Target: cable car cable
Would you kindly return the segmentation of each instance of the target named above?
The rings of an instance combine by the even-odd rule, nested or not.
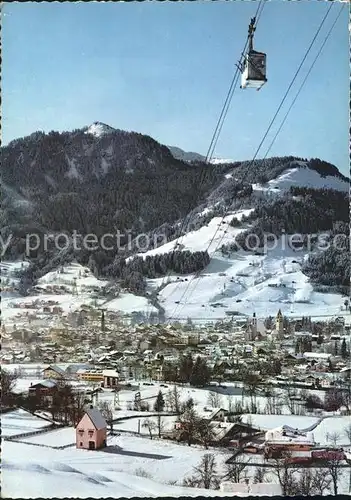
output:
[[[240,76],[240,68],[237,67],[228,91],[219,117],[207,152],[205,161],[206,163],[210,162],[222,128],[225,119],[229,109],[230,104]],[[180,236],[175,240],[172,254],[176,252],[178,246],[186,234],[182,234],[186,226],[190,222],[191,216],[191,212],[189,215],[184,217],[180,229]],[[260,0],[254,17],[255,23],[255,30],[261,16],[266,0]],[[207,173],[207,169],[204,168],[198,184],[201,188]],[[164,283],[170,276],[172,272],[168,272],[161,281],[161,287],[163,287]],[[248,35],[242,54],[246,51],[249,40],[249,36]],[[147,308],[147,313],[149,310],[149,302]],[[176,289],[172,292],[174,293]]]
[[[255,160],[261,148],[263,143],[269,132],[279,112],[289,93],[291,88],[297,77],[319,33],[323,26],[326,19],[329,14],[332,7],[333,7],[333,3],[331,3],[318,28],[303,58],[297,70],[294,75],[292,80],[287,89],[279,106],[270,123],[268,128],[255,153],[254,157],[249,164],[247,168],[251,166]],[[194,274],[181,297],[177,306],[171,318],[175,313],[180,303],[183,299],[188,291],[190,286],[194,279],[200,276],[201,271]],[[207,252],[211,246],[219,230],[219,228],[224,221],[225,217],[229,215],[227,210],[223,216],[221,221],[216,230],[206,250]],[[224,233],[220,241],[215,250],[210,257],[210,260],[218,249],[219,245],[220,245],[224,238]],[[192,292],[193,294],[198,282],[195,282],[195,286]],[[227,227],[229,224],[227,222]]]
[[[241,56],[237,69],[234,75],[225,101],[213,135],[209,149],[206,156],[206,161],[210,161],[211,159],[224,123],[236,86],[241,72],[240,67],[241,62],[245,54],[249,41],[249,36],[248,36],[243,50]],[[265,0],[260,0],[260,2],[255,15],[253,19],[255,20],[254,26],[255,30],[262,13],[265,4]]]
[[[213,153],[226,116],[230,105],[231,100],[235,90],[239,77],[240,68],[238,66],[235,72],[223,106],[218,120],[216,126],[214,133],[212,137],[210,145],[206,155],[206,163],[208,163],[212,158]],[[260,0],[256,13],[253,19],[255,19],[255,30],[261,16],[266,0]],[[241,59],[245,53],[248,43],[249,38],[248,36],[246,42],[242,52]],[[201,186],[207,171],[203,170],[204,174],[200,177],[199,184]],[[177,242],[179,238],[181,238],[185,235],[181,235],[176,241]],[[183,228],[182,225],[181,232]],[[183,219],[186,220],[187,218]]]
[[[286,121],[290,112],[296,101],[310,74],[322,51],[332,32],[346,4],[342,5],[338,14],[332,25],[323,42],[316,56],[311,65],[309,70],[304,79],[287,112],[284,117],[282,122],[267,150],[265,154],[264,159],[267,157],[280,132]]]

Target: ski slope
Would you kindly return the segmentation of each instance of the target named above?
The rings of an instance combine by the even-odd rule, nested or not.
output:
[[[239,314],[251,316],[255,312],[258,317],[265,317],[269,315],[275,315],[280,308],[284,315],[298,316],[307,315],[313,316],[330,315],[340,315],[340,309],[344,300],[341,295],[333,293],[323,293],[315,292],[307,277],[301,270],[304,258],[308,255],[303,251],[297,251],[284,247],[283,243],[279,241],[276,249],[268,250],[265,255],[254,255],[241,251],[234,253],[229,257],[224,257],[218,252],[214,254],[210,263],[200,276],[195,278],[191,275],[186,276],[188,281],[174,280],[162,289],[159,294],[160,303],[165,310],[167,316],[174,317],[174,311],[179,319],[194,318],[225,318],[231,311],[235,311]],[[199,240],[202,235],[193,236],[196,246],[200,246]],[[186,246],[191,250],[189,239]]]

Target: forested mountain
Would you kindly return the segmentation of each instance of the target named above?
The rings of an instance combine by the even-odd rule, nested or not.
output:
[[[137,253],[135,238],[142,233],[152,236],[147,250],[154,247],[158,236],[173,240],[185,232],[198,229],[207,224],[214,217],[242,208],[255,208],[249,217],[240,221],[233,220],[232,225],[250,224],[258,235],[266,231],[278,234],[283,228],[288,232],[308,233],[334,229],[337,222],[346,234],[348,219],[348,202],[345,192],[328,189],[329,178],[344,185],[349,181],[333,165],[318,159],[306,159],[289,156],[281,158],[219,164],[205,164],[201,155],[190,153],[191,157],[178,148],[167,148],[148,136],[133,132],[127,132],[96,122],[92,126],[70,132],[39,132],[13,141],[1,149],[3,195],[0,216],[3,242],[11,235],[11,241],[3,258],[17,258],[23,255],[25,248],[25,235],[34,233],[38,235],[64,233],[93,234],[99,237],[107,233],[130,234],[131,246],[126,249],[115,246],[109,251],[76,250],[72,246],[58,253],[51,243],[47,251],[41,246],[30,255],[35,265],[27,271],[31,281],[62,261],[75,259],[90,266],[95,273],[134,283],[130,288],[141,290],[143,277],[161,276],[171,272],[183,274],[199,271],[209,263],[209,257],[205,248],[199,252],[173,252],[167,256],[148,257],[145,261],[139,257],[126,261],[127,257]],[[267,196],[264,189],[254,187],[267,185],[289,170],[304,169],[318,174],[319,178],[326,179],[326,186],[318,190],[303,186],[291,186],[276,196]],[[331,279],[330,253],[323,257],[313,256],[306,268],[314,280],[321,283]],[[347,278],[343,259],[338,257],[345,276],[337,282],[344,284]],[[321,274],[330,278],[318,279]]]

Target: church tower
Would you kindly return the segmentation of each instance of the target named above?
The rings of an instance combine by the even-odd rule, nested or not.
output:
[[[257,320],[255,312],[254,314],[253,312],[253,316],[250,322],[247,326],[246,335],[246,340],[251,341],[253,341],[257,336]]]
[[[283,334],[283,316],[281,311],[280,308],[276,317],[276,331],[280,338]]]
[[[252,324],[251,323],[252,335],[252,336],[254,340],[257,336],[257,322],[256,313],[253,313]]]

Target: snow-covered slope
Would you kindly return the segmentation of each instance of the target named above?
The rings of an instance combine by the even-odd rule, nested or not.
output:
[[[210,161],[210,163],[216,165],[221,164],[225,164],[234,163],[234,160],[232,159],[226,159],[216,158],[212,158]]]
[[[179,246],[178,250],[189,250],[193,252],[206,250],[209,245],[209,253],[215,251],[219,245],[231,242],[236,234],[243,230],[234,228],[228,225],[235,216],[239,220],[245,215],[249,215],[253,209],[247,209],[231,213],[222,220],[222,217],[214,217],[209,223],[198,230],[189,232],[182,237],[178,239]],[[164,253],[172,252],[175,248],[176,240],[167,243],[159,247],[138,255],[145,257],[149,255],[166,254]]]
[[[199,277],[194,278],[190,275],[186,276],[187,280],[172,278],[172,282],[160,291],[160,304],[165,308],[167,316],[182,319],[189,317],[199,319],[223,318],[232,312],[242,315],[249,316],[256,312],[257,317],[263,318],[269,315],[275,315],[280,308],[286,316],[297,316],[308,315],[312,316],[339,315],[343,300],[342,295],[331,293],[319,293],[314,291],[307,276],[301,271],[301,265],[306,252],[295,252],[290,249],[277,248],[261,256],[251,255],[240,251],[229,257],[224,257],[217,253],[213,256],[211,263]]]
[[[253,189],[257,191],[269,191],[284,192],[295,186],[317,189],[332,189],[347,192],[349,191],[349,183],[339,177],[331,176],[322,177],[318,172],[307,167],[306,162],[299,162],[300,166],[288,169],[275,179],[271,180],[266,185],[253,184]]]
[[[239,219],[253,211],[249,209],[233,212],[224,218],[215,217],[206,225],[179,238],[177,248],[175,240],[141,255],[153,255],[171,252],[175,249],[195,252],[207,249],[211,258],[211,262],[198,278],[193,275],[181,276],[172,276],[167,279],[148,280],[150,291],[162,285],[159,295],[159,300],[168,317],[179,319],[191,318],[200,320],[225,317],[232,312],[240,315],[251,316],[254,311],[258,317],[264,318],[269,315],[275,315],[280,308],[287,316],[296,316],[309,315],[314,316],[339,315],[344,300],[341,295],[334,293],[323,293],[315,292],[307,277],[302,271],[302,266],[308,255],[307,251],[290,248],[287,237],[267,246],[267,251],[262,255],[242,251],[234,252],[229,256],[222,255],[220,248],[224,244],[233,242],[235,236],[249,227],[232,228],[229,223],[233,217]]]

